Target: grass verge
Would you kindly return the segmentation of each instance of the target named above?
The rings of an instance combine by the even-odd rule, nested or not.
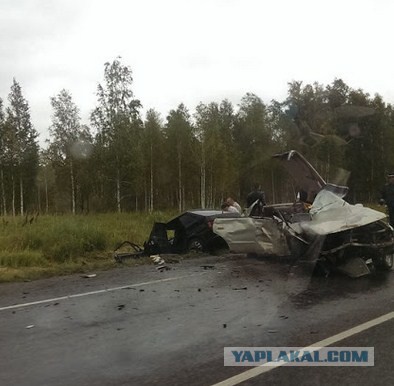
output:
[[[101,270],[113,268],[116,264],[113,258],[113,251],[117,245],[126,240],[142,245],[144,241],[148,239],[154,221],[167,221],[176,214],[172,212],[157,212],[152,214],[138,213],[104,214],[81,216],[64,215],[60,216],[39,216],[27,222],[25,218],[3,217],[0,221],[0,282],[23,280],[33,280],[38,278],[75,273],[83,273],[95,270]],[[139,261],[133,261],[126,264],[133,265],[149,261],[142,259]]]

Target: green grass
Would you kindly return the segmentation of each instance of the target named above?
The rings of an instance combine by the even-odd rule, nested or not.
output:
[[[0,219],[0,281],[25,280],[41,277],[76,272],[86,272],[93,269],[105,269],[115,266],[112,253],[116,246],[126,240],[142,245],[149,236],[154,221],[167,221],[177,214],[173,212],[157,212],[152,214],[142,213],[100,214],[83,216],[79,215],[40,216],[30,224],[25,222],[21,217],[9,217]],[[137,261],[130,264],[138,264]]]

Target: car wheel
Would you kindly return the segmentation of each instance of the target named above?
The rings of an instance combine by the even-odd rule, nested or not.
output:
[[[192,238],[194,239],[189,240],[188,245],[188,251],[198,253],[203,251],[203,244],[200,239],[196,238]]]
[[[393,266],[393,254],[384,254],[386,255],[382,256],[381,263],[381,267],[385,270],[391,270]]]
[[[329,265],[326,261],[318,260],[317,262],[316,260],[315,266],[313,271],[313,275],[320,277],[328,278],[332,271],[329,266]]]

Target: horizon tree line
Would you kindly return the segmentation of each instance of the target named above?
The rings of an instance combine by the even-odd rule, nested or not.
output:
[[[265,190],[268,202],[293,201],[297,186],[272,159],[273,154],[293,149],[301,152],[316,168],[326,181],[350,186],[348,200],[354,202],[375,202],[387,172],[394,170],[394,122],[393,105],[384,102],[380,95],[371,96],[360,89],[353,89],[338,78],[326,86],[317,83],[307,84],[297,80],[289,83],[285,101],[272,100],[268,105],[254,93],[247,93],[236,107],[226,99],[219,102],[199,103],[192,113],[182,102],[170,111],[164,120],[153,107],[142,117],[142,105],[132,91],[133,79],[131,69],[118,58],[105,64],[103,82],[97,86],[97,101],[90,117],[90,126],[82,124],[78,107],[74,102],[70,91],[63,89],[50,98],[51,114],[50,138],[45,149],[38,147],[38,134],[31,122],[29,105],[18,82],[13,79],[6,107],[0,97],[0,214],[4,216],[31,213],[81,213],[115,211],[150,211],[168,209],[184,210],[188,208],[218,208],[226,196],[232,196],[243,205],[247,194],[254,183],[259,182]]]

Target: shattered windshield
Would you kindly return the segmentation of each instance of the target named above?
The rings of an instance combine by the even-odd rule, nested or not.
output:
[[[341,198],[335,194],[329,191],[323,189],[323,190],[318,193],[310,209],[311,216],[324,211],[329,211],[333,209],[343,208],[349,205]]]
[[[313,231],[320,234],[326,234],[343,231],[344,230],[362,226],[375,221],[386,218],[385,217],[384,213],[369,208],[365,208],[362,204],[351,205],[333,193],[323,189],[316,197],[310,209],[310,213],[312,217],[313,221],[307,225]]]

